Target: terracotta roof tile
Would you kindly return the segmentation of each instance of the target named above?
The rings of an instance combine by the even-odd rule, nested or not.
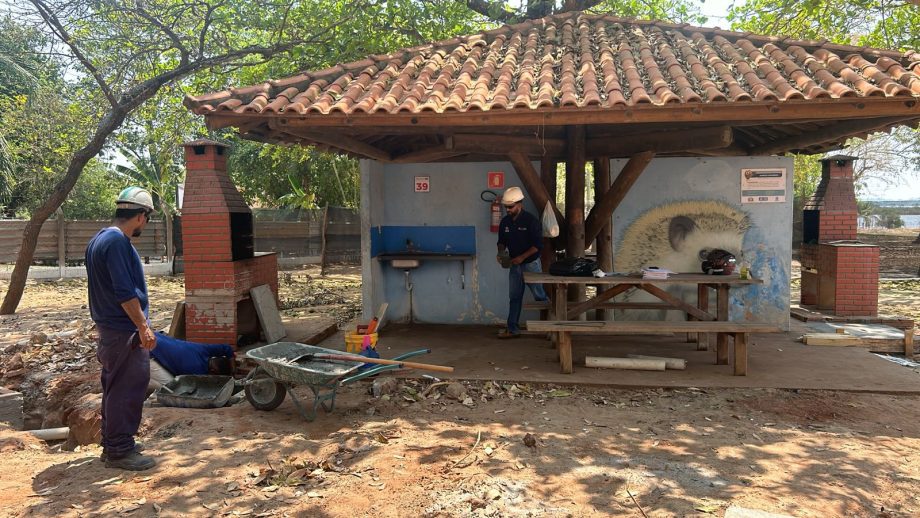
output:
[[[354,114],[536,110],[542,108],[602,107],[609,108],[649,104],[780,102],[855,97],[897,97],[920,96],[920,53],[910,51],[906,53],[742,33],[661,22],[649,22],[598,15],[570,13],[498,28],[486,32],[395,52],[248,87],[187,98],[185,103],[198,114],[239,113]]]

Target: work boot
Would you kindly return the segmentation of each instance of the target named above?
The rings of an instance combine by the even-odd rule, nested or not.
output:
[[[156,465],[156,461],[151,457],[145,456],[135,451],[134,451],[123,457],[115,459],[110,458],[105,461],[106,468],[113,468],[134,471],[142,471],[152,468]]]
[[[139,453],[145,450],[145,448],[143,443],[139,441],[135,441],[134,451]],[[100,455],[100,461],[105,462],[108,457],[107,453],[103,447],[103,451]]]

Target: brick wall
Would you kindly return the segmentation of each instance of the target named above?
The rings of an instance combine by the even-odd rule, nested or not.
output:
[[[187,169],[186,187],[182,210],[182,225],[185,265],[186,313],[186,339],[206,343],[224,343],[236,346],[240,335],[246,330],[257,328],[252,321],[242,322],[240,317],[254,319],[249,292],[253,287],[268,284],[278,301],[277,256],[272,253],[233,261],[232,213],[252,213],[232,183],[226,170],[226,158],[223,144],[207,141],[195,141],[185,145]],[[241,308],[246,303],[250,308]]]
[[[864,316],[873,317],[877,316],[879,251],[878,247],[859,243],[829,243],[820,245],[818,264],[820,283],[817,306],[821,309],[830,309],[838,316]]]

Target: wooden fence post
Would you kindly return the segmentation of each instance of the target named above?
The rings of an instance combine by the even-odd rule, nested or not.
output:
[[[323,217],[321,233],[321,276],[325,276],[326,274],[327,239],[327,234],[329,215],[329,206],[327,204],[323,212]]]
[[[60,207],[56,211],[57,221],[58,244],[57,242],[58,253],[59,275],[62,280],[65,276],[66,270],[66,223],[63,211]]]

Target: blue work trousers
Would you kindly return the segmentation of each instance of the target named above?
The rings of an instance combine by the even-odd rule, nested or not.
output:
[[[511,265],[509,272],[509,312],[507,320],[507,332],[516,334],[520,332],[519,321],[523,303],[524,291],[525,284],[523,275],[526,270],[526,272],[541,273],[540,261],[538,259],[530,262],[519,265]],[[527,284],[536,301],[545,301],[549,300],[541,283],[535,284]]]
[[[143,405],[150,376],[149,360],[149,352],[141,346],[137,331],[125,331],[106,328],[97,325],[98,338],[97,357],[102,366],[101,381],[103,391],[101,413],[102,446],[109,457],[115,459],[129,454],[134,450],[135,442],[134,437],[140,426]]]

